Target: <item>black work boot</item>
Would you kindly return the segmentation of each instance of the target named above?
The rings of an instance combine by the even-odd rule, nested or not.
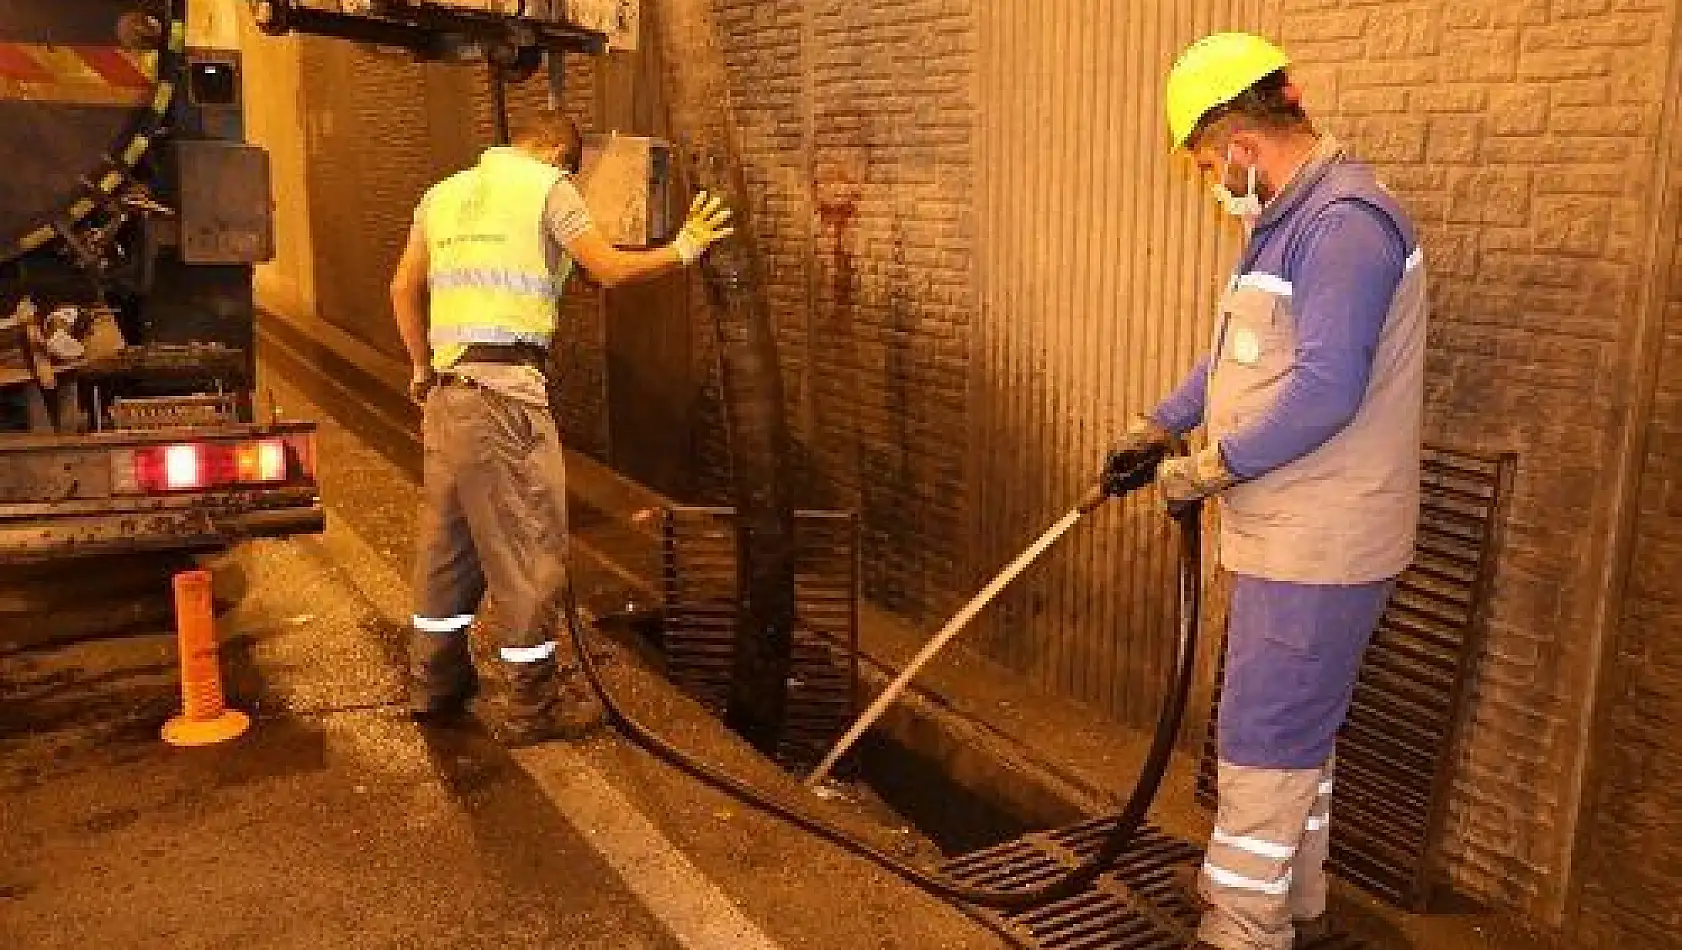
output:
[[[440,696],[425,699],[412,692],[409,713],[412,719],[421,725],[436,726],[455,724],[465,720],[468,715],[468,706],[481,690],[476,674],[459,690]]]
[[[559,682],[558,668],[552,656],[536,662],[508,664],[510,688],[508,715],[499,731],[499,738],[507,747],[518,748],[553,740],[577,741],[589,735],[600,723],[600,713],[566,696]]]
[[[409,712],[412,718],[423,725],[440,725],[458,721],[465,716],[468,704],[480,693],[480,683],[472,664],[465,635],[442,636],[416,631],[411,636],[410,653]]]

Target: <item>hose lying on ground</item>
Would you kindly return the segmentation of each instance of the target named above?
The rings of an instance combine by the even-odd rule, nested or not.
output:
[[[686,773],[748,805],[774,815],[807,832],[866,859],[959,908],[1015,945],[1024,946],[1022,936],[1002,926],[993,918],[973,912],[976,906],[1004,911],[1019,911],[1048,904],[1084,890],[1126,853],[1156,795],[1169,764],[1187,702],[1194,670],[1201,605],[1200,509],[1194,506],[1173,513],[1179,529],[1178,612],[1178,640],[1171,681],[1139,779],[1096,852],[1080,865],[1041,886],[1023,889],[995,889],[970,886],[898,859],[833,824],[768,795],[718,767],[680,749],[628,714],[607,689],[579,618],[575,589],[568,571],[564,609],[575,652],[584,675],[604,707],[609,721],[618,725],[632,741]]]

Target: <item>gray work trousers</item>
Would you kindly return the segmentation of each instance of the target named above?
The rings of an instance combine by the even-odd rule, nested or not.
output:
[[[424,466],[423,510],[419,530],[411,654],[412,672],[411,704],[416,710],[462,695],[477,685],[467,645],[467,631],[488,588],[497,603],[499,655],[508,666],[515,714],[537,715],[552,707],[556,665],[552,628],[565,578],[567,527],[564,457],[556,425],[549,410],[465,381],[436,387],[426,399],[423,416]]]

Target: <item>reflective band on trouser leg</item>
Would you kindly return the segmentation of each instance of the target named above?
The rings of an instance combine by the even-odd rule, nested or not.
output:
[[[1215,886],[1231,890],[1246,891],[1274,897],[1287,896],[1291,887],[1292,879],[1290,871],[1286,868],[1278,877],[1268,878],[1246,876],[1206,861],[1204,872]]]
[[[1207,849],[1203,873],[1210,906],[1200,925],[1199,939],[1223,950],[1290,950],[1293,942],[1292,896],[1297,886],[1293,869],[1323,774],[1322,770],[1269,769],[1239,766],[1223,761],[1219,765],[1219,803],[1216,825]]]
[[[475,618],[471,613],[449,617],[435,618],[416,615],[412,619],[413,625],[417,630],[428,633],[444,635],[456,633],[465,630],[471,626]]]
[[[535,663],[552,658],[556,654],[557,644],[553,641],[549,641],[537,646],[531,647],[502,647],[499,651],[500,658],[506,662],[521,664]]]
[[[1295,920],[1310,920],[1322,916],[1326,911],[1329,889],[1324,866],[1329,854],[1331,807],[1335,756],[1321,770],[1314,803],[1305,825],[1305,832],[1292,867],[1294,883],[1290,893],[1290,910]]]

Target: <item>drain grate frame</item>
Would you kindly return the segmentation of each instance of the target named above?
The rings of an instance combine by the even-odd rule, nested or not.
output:
[[[800,510],[795,512],[795,602],[796,614],[786,723],[777,758],[785,767],[802,768],[815,764],[853,721],[860,708],[858,605],[860,580],[859,519],[852,511]],[[666,674],[670,681],[721,718],[728,702],[734,656],[739,584],[738,532],[735,508],[672,505],[664,510],[662,524],[663,640]]]
[[[1440,867],[1441,834],[1452,775],[1452,758],[1466,713],[1474,663],[1482,645],[1493,588],[1496,556],[1517,460],[1516,453],[1487,453],[1429,444],[1424,452],[1421,482],[1421,521],[1414,565],[1402,576],[1362,664],[1348,719],[1338,739],[1336,789],[1333,799],[1330,870],[1399,909],[1417,912],[1427,909]],[[1199,767],[1197,799],[1208,808],[1216,807],[1217,717],[1226,660],[1223,635],[1209,720]]]
[[[1112,871],[1104,873],[1090,889],[1066,899],[1025,911],[982,911],[1036,950],[1180,950],[1193,940],[1199,914],[1175,881],[1175,868],[1197,866],[1202,860],[1202,850],[1149,825],[1139,830],[1130,848]],[[996,846],[949,859],[942,866],[943,873],[966,885],[993,888],[1028,888],[1041,885],[1094,855],[1115,821],[1112,817],[1101,817],[1048,832],[1032,834]],[[1309,950],[1361,950],[1366,945],[1346,934],[1335,934],[1312,943]]]

